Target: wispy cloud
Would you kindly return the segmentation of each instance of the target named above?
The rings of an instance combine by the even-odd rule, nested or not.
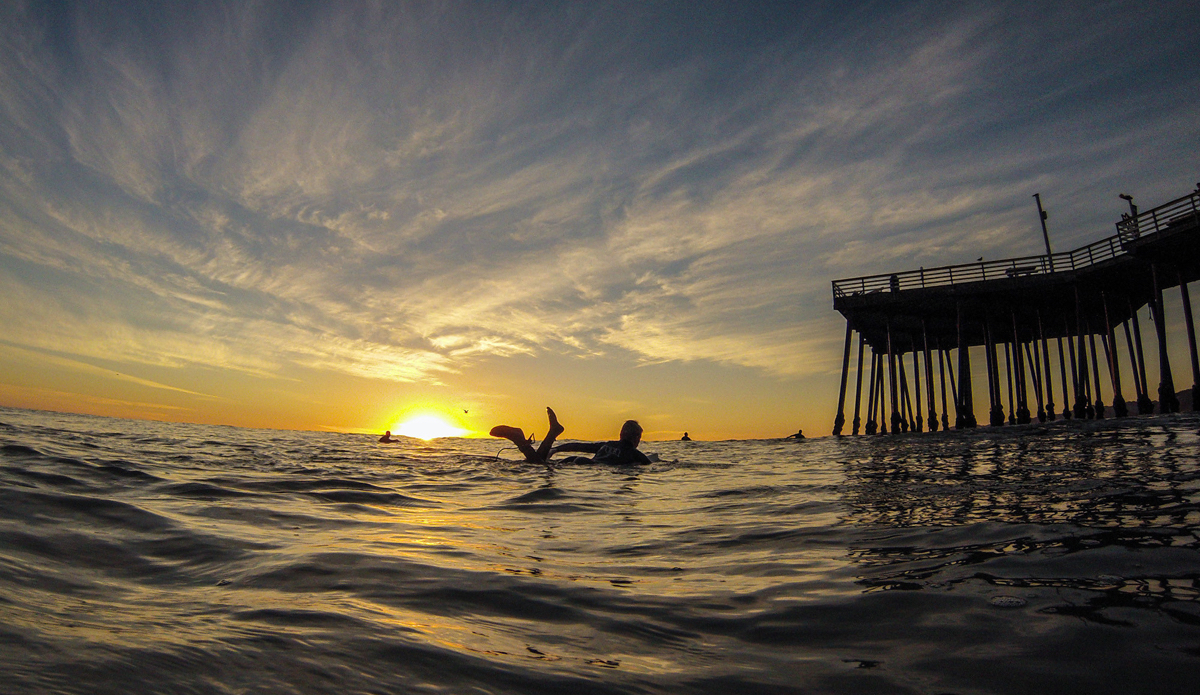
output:
[[[872,7],[839,17],[834,5],[814,4],[806,19],[755,23],[757,33],[736,39],[751,19],[734,13],[720,26],[693,19],[667,32],[656,9],[608,6],[538,9],[448,3],[413,6],[206,5],[185,17],[166,7],[146,20],[81,4],[59,20],[32,7],[7,10],[0,74],[0,315],[12,344],[160,364],[194,364],[270,375],[288,364],[401,381],[437,380],[480,357],[558,351],[596,358],[616,349],[644,361],[711,361],[791,376],[827,372],[839,334],[829,315],[829,279],[1038,250],[1027,202],[1036,188],[1058,192],[1064,241],[1101,234],[1111,212],[1089,208],[1116,180],[1133,179],[1150,192],[1189,182],[1194,162],[1162,156],[1173,147],[1185,152],[1200,134],[1192,112],[1197,78],[1174,64],[1195,20],[1174,21],[1157,45],[1125,49],[1128,20],[1058,7],[1035,25],[1023,5]],[[1174,19],[1179,6],[1129,9]]]
[[[59,355],[42,353],[35,355],[33,351],[14,345],[0,342],[0,352],[7,352],[20,358],[27,359],[31,356],[35,356],[38,361],[61,367],[73,372],[102,376],[106,378],[150,388],[176,392],[208,399],[218,399],[219,397],[173,386],[126,374],[122,374],[116,371]]]

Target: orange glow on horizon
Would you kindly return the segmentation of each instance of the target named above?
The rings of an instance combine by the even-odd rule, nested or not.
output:
[[[442,437],[457,437],[467,433],[467,431],[446,422],[438,416],[425,414],[409,418],[401,423],[397,423],[391,430],[400,435],[427,440]]]

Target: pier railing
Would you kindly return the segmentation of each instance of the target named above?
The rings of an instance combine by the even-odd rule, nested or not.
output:
[[[1077,249],[1050,255],[1031,256],[890,273],[832,281],[834,298],[883,292],[891,292],[1042,275],[1079,270],[1126,254],[1125,245],[1138,239],[1200,223],[1200,190],[1133,217],[1127,217],[1116,224],[1118,234]]]
[[[1167,232],[1184,227],[1196,225],[1200,220],[1200,190],[1164,204],[1133,217],[1126,215],[1115,225],[1122,244],[1128,244],[1141,238],[1162,232]]]
[[[1113,236],[1075,250],[1048,255],[1031,256],[899,272],[832,281],[834,297],[841,297],[882,292],[896,292],[908,290],[1041,275],[1078,270],[1124,254],[1119,236]]]

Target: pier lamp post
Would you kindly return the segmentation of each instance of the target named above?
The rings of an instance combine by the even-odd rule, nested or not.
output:
[[[1127,202],[1129,206],[1130,210],[1130,214],[1131,218],[1136,218],[1138,214],[1138,210],[1137,206],[1133,203],[1133,196],[1126,194],[1120,192],[1119,197]]]
[[[1054,262],[1046,222],[1048,218],[1048,213],[1043,209],[1040,198],[1040,193],[1036,193],[1031,197],[1034,197],[1037,203],[1038,212],[1046,248],[1050,272],[1054,273]]]
[[[1128,194],[1120,193],[1118,197],[1128,202],[1130,210],[1129,225],[1128,229],[1135,240],[1139,235],[1138,224],[1137,220],[1138,210],[1137,206],[1133,203],[1133,196]]]

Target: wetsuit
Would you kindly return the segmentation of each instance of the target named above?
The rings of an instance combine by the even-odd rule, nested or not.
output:
[[[647,464],[651,463],[649,458],[630,443],[618,440],[616,441],[585,443],[573,443],[559,446],[558,451],[575,451],[595,454],[590,461],[595,463],[625,465],[630,464]],[[570,457],[585,461],[589,460],[583,457]]]

